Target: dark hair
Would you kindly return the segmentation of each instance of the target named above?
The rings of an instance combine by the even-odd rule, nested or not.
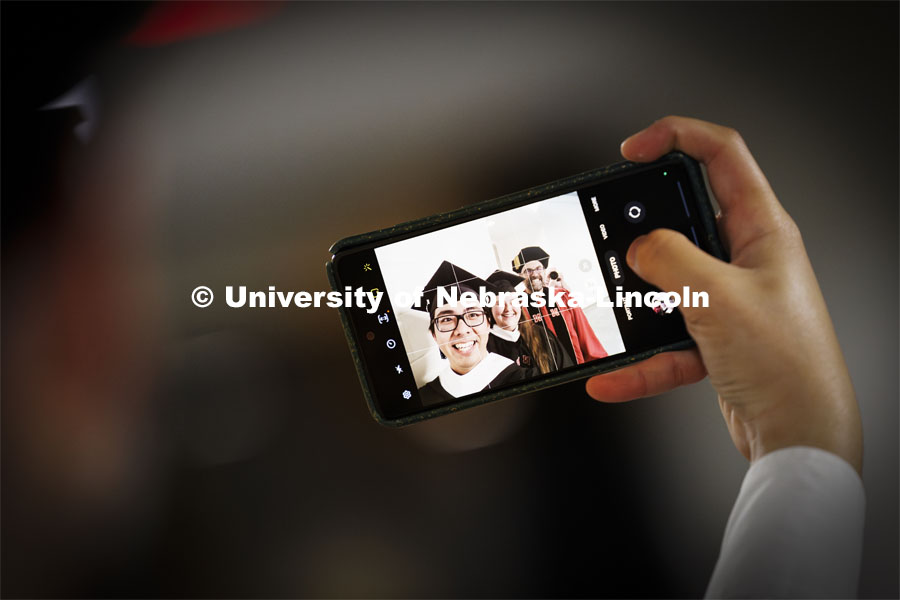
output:
[[[542,333],[544,331],[542,326],[536,326],[523,308],[520,316],[519,327],[523,341],[531,354],[533,360],[542,374],[548,373],[554,371],[557,367],[553,363],[548,340]]]

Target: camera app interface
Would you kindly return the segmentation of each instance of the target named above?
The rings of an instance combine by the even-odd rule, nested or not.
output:
[[[578,194],[574,192],[375,249],[378,262],[423,407],[434,405],[624,352],[625,347],[610,300],[609,287],[591,237]]]
[[[628,248],[635,237],[661,227],[679,230],[699,246],[696,201],[682,164],[654,167],[428,233],[375,247],[343,260],[343,272],[360,271],[357,279],[366,289],[381,290],[387,295],[378,315],[355,313],[353,322],[363,340],[363,356],[380,408],[390,419],[456,401],[461,398],[543,377],[590,363],[635,354],[688,339],[681,315],[672,299],[655,297],[656,290],[633,273],[624,261]]]

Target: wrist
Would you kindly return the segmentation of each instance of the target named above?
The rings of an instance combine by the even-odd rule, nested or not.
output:
[[[760,414],[747,425],[747,436],[751,463],[772,452],[786,448],[802,446],[816,448],[830,452],[844,459],[861,475],[863,450],[861,422],[855,396],[840,402],[817,401],[814,410],[803,406],[806,402],[781,403],[781,409]],[[823,410],[823,404],[830,404],[827,410]]]

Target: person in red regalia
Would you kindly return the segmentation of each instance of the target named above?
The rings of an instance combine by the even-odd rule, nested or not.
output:
[[[549,264],[549,256],[541,247],[532,246],[521,249],[512,261],[512,269],[523,276],[529,293],[547,295],[548,291],[563,302],[553,307],[545,305],[539,308],[524,308],[526,312],[536,325],[542,325],[555,335],[577,364],[605,357],[607,353],[593,331],[581,307],[569,307],[569,291],[562,286],[560,277],[550,278],[546,271]]]

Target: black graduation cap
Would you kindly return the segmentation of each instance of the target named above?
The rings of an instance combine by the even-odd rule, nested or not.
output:
[[[487,278],[487,282],[495,287],[498,292],[514,292],[516,286],[524,280],[524,278],[515,274],[500,270],[496,270]]]
[[[512,261],[512,265],[513,269],[516,273],[520,273],[525,264],[530,261],[539,260],[545,269],[547,268],[549,263],[549,256],[542,248],[535,246],[531,246],[522,249],[514,258]]]
[[[433,317],[437,304],[438,288],[445,288],[447,294],[451,293],[450,289],[454,287],[458,288],[457,297],[467,290],[478,294],[482,286],[488,291],[495,291],[492,285],[486,281],[463,269],[445,260],[441,264],[425,286],[422,295],[422,301],[414,305],[414,308],[428,312]]]

